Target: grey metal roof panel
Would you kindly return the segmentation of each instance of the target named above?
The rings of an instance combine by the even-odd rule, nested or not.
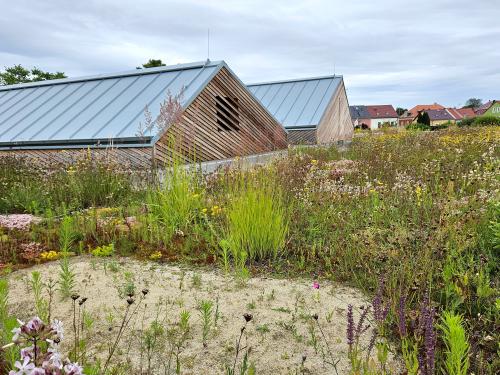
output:
[[[297,128],[318,125],[331,99],[342,81],[342,76],[327,76],[293,80],[281,81],[265,83],[249,84],[247,86],[254,95],[269,112],[287,129]]]
[[[363,119],[367,119],[371,118],[371,116],[366,106],[364,105],[353,105],[349,107],[350,111],[350,114],[352,119],[356,119],[360,118]]]
[[[139,123],[144,120],[144,110],[147,105],[154,119],[159,114],[160,104],[166,99],[168,94],[179,96],[184,108],[188,106],[225,63],[208,61],[203,63],[184,64],[166,67],[154,68],[114,74],[40,82],[0,87],[0,144],[28,142],[37,142],[64,141],[69,143],[84,140],[120,138],[125,139],[136,137],[139,130]],[[158,134],[146,134],[153,137]]]

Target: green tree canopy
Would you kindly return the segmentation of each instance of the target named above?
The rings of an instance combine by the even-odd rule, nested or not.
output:
[[[63,72],[59,72],[53,73],[43,71],[40,69],[35,67],[30,70],[18,64],[11,67],[5,67],[5,71],[0,72],[0,85],[10,85],[20,83],[24,83],[40,81],[49,80],[55,79],[66,78],[66,76]]]
[[[427,112],[423,111],[425,112],[420,112],[417,118],[417,123],[425,124],[426,125],[430,125],[430,118]]]
[[[396,110],[396,111],[399,117],[400,116],[403,114],[403,113],[407,111],[407,109],[401,107],[397,107]]]
[[[464,107],[469,108],[477,108],[481,106],[483,104],[481,99],[477,98],[471,98],[467,100]]]
[[[161,59],[149,59],[148,63],[142,64],[142,67],[137,67],[136,69],[148,68],[165,66],[167,65],[163,63]]]

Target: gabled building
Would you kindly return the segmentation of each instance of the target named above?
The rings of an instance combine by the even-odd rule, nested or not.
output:
[[[224,61],[207,62],[184,64],[79,78],[72,78],[6,86],[0,87],[0,156],[19,155],[63,162],[71,161],[79,150],[88,149],[98,154],[113,149],[114,158],[137,168],[147,168],[157,163],[169,162],[174,150],[185,156],[186,160],[206,161],[267,152],[287,147],[287,135],[281,125],[260,103],[230,69]],[[164,127],[153,127],[145,132],[141,132],[141,123],[146,123],[145,108],[149,110],[153,124],[159,117],[161,104],[173,98],[180,107],[180,118]]]
[[[361,128],[377,129],[383,126],[398,126],[398,117],[397,113],[392,105],[356,105],[354,106],[350,106],[350,111],[354,126]]]
[[[433,103],[435,104],[431,104],[417,105],[403,113],[404,114],[399,117],[399,125],[402,126],[407,126],[415,122],[417,117],[418,117],[419,112],[423,111],[432,110],[438,110],[445,109],[445,107],[437,103]]]
[[[342,143],[346,141],[351,141],[353,134],[353,127],[349,111],[349,107],[344,84],[343,76],[330,76],[251,84],[247,85],[249,89],[261,103],[287,131],[289,143],[294,144],[323,144]]]
[[[500,100],[491,100],[483,107],[479,107],[482,108],[480,113],[477,114],[488,116],[500,117]]]
[[[424,110],[421,112],[424,112],[428,114],[430,119],[430,125],[432,126],[436,126],[446,124],[455,123],[455,120],[451,113],[446,109],[432,109],[428,110]]]
[[[476,116],[472,108],[458,108],[460,109],[454,108],[446,108],[447,112],[451,115],[456,122],[458,122],[466,118],[471,118],[476,117]]]
[[[356,129],[371,129],[371,121],[370,114],[366,106],[362,105],[354,105],[349,107],[350,109],[350,113],[353,124]]]

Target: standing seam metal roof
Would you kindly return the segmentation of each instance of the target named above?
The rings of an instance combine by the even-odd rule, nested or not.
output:
[[[144,140],[155,142],[160,134],[147,134],[146,138],[138,138],[139,123],[144,120],[144,108],[148,106],[154,120],[158,115],[161,104],[168,95],[179,96],[182,106],[186,109],[223,66],[227,66],[223,61],[213,62],[208,61],[198,63],[184,64],[130,71],[121,73],[78,78],[61,79],[0,87],[0,147],[33,144],[47,145],[54,144],[60,145],[71,144],[95,143],[100,140],[114,140],[118,147],[120,142],[135,141],[144,143]]]
[[[296,129],[301,128],[314,127],[318,125],[328,105],[342,81],[342,76],[327,76],[311,78],[262,83],[248,84],[247,87],[268,111],[287,129]]]

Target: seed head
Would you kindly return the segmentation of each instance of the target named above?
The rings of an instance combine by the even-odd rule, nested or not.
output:
[[[146,296],[149,292],[150,291],[146,288],[142,290],[143,297],[144,296]]]
[[[312,318],[317,321],[319,318],[318,314],[316,313],[312,315]]]
[[[79,304],[80,306],[84,304],[87,300],[87,297],[83,297],[79,302]]]
[[[128,305],[132,305],[134,303],[134,299],[131,297],[133,296],[129,296],[129,298],[127,300]]]
[[[253,317],[252,314],[247,313],[246,312],[243,316],[246,322],[247,322],[251,321]]]
[[[71,297],[72,300],[75,301],[80,297],[78,294],[72,294]]]

